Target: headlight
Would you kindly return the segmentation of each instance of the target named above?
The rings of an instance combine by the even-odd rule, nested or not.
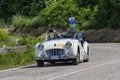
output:
[[[40,50],[43,50],[44,49],[44,45],[43,44],[39,44],[37,48]]]
[[[71,48],[72,44],[72,43],[68,41],[67,43],[66,41],[65,47],[67,48]]]

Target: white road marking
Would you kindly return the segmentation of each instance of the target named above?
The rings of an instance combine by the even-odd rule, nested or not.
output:
[[[85,71],[90,70],[92,69],[101,67],[107,65],[115,63],[120,62],[120,58],[119,60],[116,60],[109,62],[103,64],[97,65],[83,69],[72,72],[65,74],[64,74],[57,76],[54,77],[47,80],[56,80],[60,78],[68,76],[76,73]]]

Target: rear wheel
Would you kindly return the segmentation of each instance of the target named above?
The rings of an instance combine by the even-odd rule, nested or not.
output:
[[[37,66],[40,67],[44,66],[44,62],[40,60],[37,60]]]
[[[88,62],[89,60],[89,46],[87,49],[87,54],[86,52],[84,62]]]

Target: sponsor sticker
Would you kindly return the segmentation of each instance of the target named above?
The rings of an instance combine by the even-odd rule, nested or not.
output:
[[[63,44],[56,44],[57,47],[63,47],[65,45]]]

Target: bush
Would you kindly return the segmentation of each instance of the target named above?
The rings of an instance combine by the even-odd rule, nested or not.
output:
[[[12,23],[14,26],[14,27],[18,28],[25,25],[25,21],[26,21],[23,16],[17,15],[15,16],[13,16]]]
[[[21,66],[29,64],[34,63],[34,47],[36,43],[43,41],[42,39],[34,37],[29,35],[26,35],[24,36],[19,40],[18,45],[27,45],[28,49],[27,48],[27,52],[22,53],[18,53],[12,52],[14,53],[4,55],[0,55],[0,62],[1,66],[0,64],[0,69],[5,69],[14,67]]]
[[[69,17],[75,17],[76,21],[76,26],[80,28],[81,29],[93,29],[110,28],[120,28],[120,22],[119,24],[120,19],[120,15],[119,17],[120,11],[120,1],[118,0],[111,0],[107,1],[103,0],[75,0],[77,1],[71,0],[59,0],[55,1],[51,0],[52,1],[45,1],[45,2],[47,6],[43,8],[42,9],[37,16],[32,18],[28,18],[23,16],[17,15],[13,17],[12,24],[17,27],[26,27],[24,26],[36,27],[34,28],[42,26],[62,28],[66,29],[69,28],[68,21]],[[38,11],[37,12],[38,14]]]
[[[93,26],[95,23],[94,24],[95,16],[98,10],[98,6],[95,6],[91,9],[89,5],[88,7],[79,9],[79,15],[77,16],[78,20],[77,18],[78,21],[76,26],[80,28],[78,29],[89,29],[93,28]]]
[[[79,15],[77,13],[77,9],[76,5],[75,5],[73,0],[59,0],[55,2],[53,3],[55,4],[51,4],[43,10],[40,14],[40,16],[45,16],[47,18],[47,22],[46,23],[48,27],[55,27],[64,28],[64,29],[68,27],[68,21],[69,17],[72,17],[77,15],[75,14]]]
[[[23,35],[23,38],[19,40],[18,44],[19,42],[19,45],[27,45],[27,46],[29,50],[27,51],[32,50],[33,50],[33,46],[34,47],[36,43],[44,41],[42,39],[34,37],[29,35],[25,35],[24,37]]]
[[[9,40],[7,33],[2,29],[0,29],[0,48],[3,44],[4,46]]]
[[[8,40],[8,36],[6,32],[2,29],[0,29],[0,43],[2,41],[7,42]]]
[[[28,51],[30,52],[20,53],[14,53],[14,52],[10,54],[2,55],[0,55],[0,70],[3,69],[11,68],[25,65],[32,63],[34,63],[34,56],[33,51]]]
[[[12,20],[12,24],[16,27],[14,28],[27,27],[33,27],[34,28],[39,27],[45,25],[46,18],[45,18],[38,16],[32,18],[24,17],[26,16],[15,15],[17,16],[13,16]]]
[[[107,0],[109,1],[105,0],[99,0],[98,8],[98,12],[96,13],[95,20],[94,19],[95,23],[94,28],[99,28],[97,29],[106,28],[114,28],[112,29],[116,28],[120,28],[120,21],[119,23],[120,19],[120,15],[119,17],[120,13],[120,1],[118,0]]]

